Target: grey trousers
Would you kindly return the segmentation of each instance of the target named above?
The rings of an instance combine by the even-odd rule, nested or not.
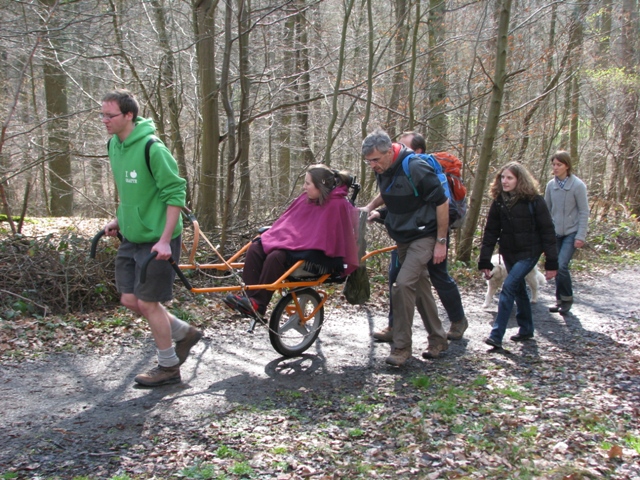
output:
[[[447,345],[447,337],[439,317],[428,274],[427,264],[433,255],[435,243],[435,237],[420,238],[410,243],[397,245],[401,266],[396,282],[392,286],[392,299],[394,320],[393,331],[393,347],[399,349],[412,348],[412,329],[414,310],[417,307],[428,335],[429,346]]]

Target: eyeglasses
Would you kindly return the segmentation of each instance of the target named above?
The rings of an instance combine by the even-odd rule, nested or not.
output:
[[[368,165],[375,164],[376,164],[382,159],[380,158],[377,158],[373,159],[363,159],[363,162]]]
[[[99,116],[100,119],[109,121],[116,117],[120,115],[123,115],[123,113],[113,114],[100,113]]]

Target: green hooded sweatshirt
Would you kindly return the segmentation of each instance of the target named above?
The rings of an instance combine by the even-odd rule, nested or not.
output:
[[[134,243],[154,243],[159,240],[165,227],[167,206],[184,207],[186,194],[186,181],[179,176],[177,163],[163,142],[153,142],[149,152],[150,162],[148,168],[145,157],[145,147],[149,137],[155,133],[155,127],[152,120],[136,117],[135,127],[123,143],[115,134],[109,143],[109,157],[120,199],[117,215],[120,231],[127,240]],[[177,237],[182,231],[183,226],[181,217],[174,230],[172,238]]]

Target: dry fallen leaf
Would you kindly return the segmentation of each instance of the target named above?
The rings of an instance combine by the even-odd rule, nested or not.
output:
[[[613,445],[608,452],[608,455],[610,459],[617,458],[621,458],[623,455],[623,448],[618,445]]]

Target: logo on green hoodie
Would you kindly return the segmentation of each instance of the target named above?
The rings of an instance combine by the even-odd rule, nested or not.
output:
[[[127,183],[136,183],[137,185],[137,172],[134,170],[130,172],[129,171],[125,171],[126,184]]]

